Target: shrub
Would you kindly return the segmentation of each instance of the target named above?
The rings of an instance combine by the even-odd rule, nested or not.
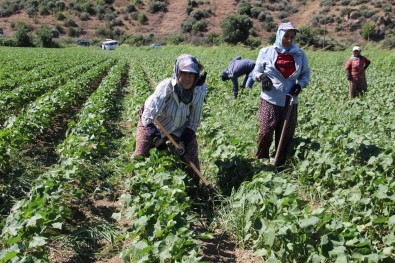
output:
[[[184,35],[180,34],[172,34],[168,36],[167,36],[166,40],[165,40],[167,44],[171,44],[176,45],[183,43],[185,40],[185,39]]]
[[[117,18],[115,19],[111,22],[111,26],[122,26],[123,24],[122,20],[121,20]]]
[[[225,42],[232,44],[236,44],[240,42],[244,42],[248,39],[249,35],[249,30],[253,27],[252,22],[247,15],[234,15],[232,14],[227,16],[221,21],[221,26],[223,34],[223,38]]]
[[[192,32],[192,29],[193,25],[196,21],[196,20],[192,18],[189,18],[187,19],[181,24],[182,30],[184,33],[188,33]]]
[[[258,20],[261,21],[272,22],[273,20],[273,19],[272,15],[268,12],[261,12],[258,17]]]
[[[382,47],[384,48],[391,49],[395,48],[395,35],[389,35],[391,36],[387,36],[382,43]]]
[[[258,48],[261,44],[261,43],[260,39],[256,38],[250,39],[251,38],[247,39],[246,44],[248,46],[252,48]]]
[[[80,18],[81,21],[88,21],[90,19],[90,15],[87,13],[82,13],[79,18]]]
[[[83,11],[91,15],[95,15],[96,14],[95,5],[94,7],[93,3],[89,2],[85,2],[81,4],[81,7]]]
[[[62,34],[66,33],[65,32],[64,28],[60,25],[56,25],[55,28],[57,30]]]
[[[137,20],[140,24],[145,24],[148,20],[148,19],[145,14],[141,13],[138,13]]]
[[[65,20],[64,25],[67,27],[76,27],[78,26],[75,21],[69,18]]]
[[[167,11],[166,6],[166,4],[162,2],[154,1],[149,5],[148,12],[152,14],[155,13],[159,12],[163,12]]]
[[[369,41],[372,36],[374,36],[376,29],[375,25],[367,23],[363,25],[361,30],[361,34],[364,39]]]
[[[52,39],[53,37],[51,31],[48,27],[44,26],[45,27],[42,27],[36,32],[37,36],[37,46],[47,48],[56,47],[56,45],[53,41]]]
[[[56,2],[56,8],[61,11],[64,11],[66,8],[66,4],[64,2],[58,1],[60,2]]]
[[[243,1],[238,4],[238,13],[241,15],[245,15],[250,16],[251,14],[251,5],[248,3]]]
[[[33,46],[32,37],[28,31],[27,27],[23,24],[19,24],[15,33],[16,45],[20,47],[29,47]]]
[[[350,14],[351,10],[350,8],[345,8],[340,11],[340,16],[345,17],[343,16],[348,16]]]
[[[186,11],[189,16],[190,14],[193,10],[193,7],[191,6],[187,6]]]
[[[258,18],[260,14],[263,10],[262,8],[253,7],[252,9],[251,7],[251,17],[257,19],[258,19]]]
[[[192,26],[192,32],[194,33],[203,32],[207,30],[207,23],[204,21],[199,21],[195,22]]]
[[[209,43],[215,45],[219,45],[223,43],[223,40],[219,34],[215,33],[209,33],[207,37]]]
[[[66,16],[61,12],[57,12],[55,15],[56,19],[60,21],[62,21],[66,19]]]
[[[281,12],[278,14],[278,18],[281,20],[282,20],[288,17],[288,14],[285,12]]]
[[[197,20],[200,20],[207,17],[207,13],[201,10],[194,10],[196,11],[192,11],[189,16]]]
[[[60,31],[58,29],[54,28],[52,29],[51,30],[51,34],[53,38],[59,38],[60,34]]]
[[[152,41],[153,37],[151,35],[149,36],[123,36],[121,40],[124,43],[128,44],[132,46],[140,46],[149,45]]]
[[[340,3],[340,5],[346,6],[350,4],[351,0],[341,0]]]
[[[137,11],[136,7],[135,6],[135,5],[128,3],[127,8],[126,7],[127,12],[131,13]]]
[[[0,38],[0,46],[8,46],[13,47],[17,46],[15,39],[11,38],[7,38],[3,37],[5,38]]]
[[[142,0],[134,0],[134,5],[140,8],[141,6],[142,8],[143,2]]]
[[[315,45],[317,41],[315,38],[315,34],[310,26],[303,26],[298,29],[298,31],[299,31],[296,36],[296,42],[301,46],[313,46]]]
[[[277,26],[278,25],[273,22],[272,21],[268,22],[262,23],[262,27],[268,32],[272,32],[272,31],[276,30]]]
[[[197,7],[198,5],[197,1],[193,0],[188,0],[188,6]]]
[[[113,32],[109,29],[101,27],[100,27],[95,30],[95,35],[98,37],[106,38],[110,38],[112,39],[114,37]]]
[[[70,37],[78,37],[78,33],[76,29],[74,27],[71,27],[67,28],[67,35]]]

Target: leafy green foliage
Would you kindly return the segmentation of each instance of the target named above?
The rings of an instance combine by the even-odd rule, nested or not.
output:
[[[152,86],[171,75],[175,57],[182,53],[189,53],[197,56],[207,71],[207,93],[201,125],[198,130],[200,164],[205,176],[218,187],[222,197],[214,209],[213,220],[204,222],[208,230],[221,228],[237,242],[237,247],[251,249],[265,261],[298,262],[352,261],[381,262],[391,261],[394,257],[395,203],[395,183],[393,177],[395,171],[394,130],[393,112],[395,103],[392,77],[394,54],[388,51],[364,48],[362,53],[373,62],[367,71],[368,91],[364,96],[347,99],[347,82],[344,73],[344,64],[350,52],[307,52],[311,70],[311,84],[300,94],[298,126],[287,161],[281,170],[272,169],[265,161],[254,159],[258,126],[257,115],[260,91],[258,83],[252,90],[241,90],[237,101],[232,98],[231,83],[222,81],[217,76],[235,55],[255,59],[258,51],[224,46],[210,49],[185,46],[167,47],[161,49],[135,48],[120,48],[113,53],[86,50],[86,58],[77,48],[38,53],[40,49],[3,49],[0,53],[3,64],[0,79],[1,95],[17,92],[23,96],[18,105],[25,108],[20,112],[14,108],[16,116],[0,129],[0,163],[9,171],[15,170],[16,157],[24,155],[23,147],[30,142],[36,143],[37,134],[53,126],[58,115],[72,105],[78,109],[57,149],[59,154],[58,162],[37,172],[28,193],[15,193],[16,180],[5,181],[4,176],[0,177],[1,200],[12,202],[13,208],[2,207],[0,261],[49,261],[48,248],[62,236],[77,240],[78,233],[85,233],[86,239],[97,235],[108,240],[108,245],[127,262],[199,261],[202,254],[198,241],[199,235],[193,226],[197,220],[193,207],[195,201],[186,194],[189,184],[184,165],[174,156],[152,149],[150,157],[129,161],[135,143],[134,134],[141,105],[152,92]],[[87,208],[98,192],[114,189],[121,192],[119,200],[123,207],[111,217],[127,225],[122,231],[115,226],[106,229],[101,222],[93,226],[89,220],[84,221],[85,230],[73,227],[76,207]],[[130,127],[121,135],[114,127],[119,121],[113,113],[121,109],[124,120],[118,125]],[[46,61],[53,68],[37,68]],[[36,85],[48,91],[35,93]],[[13,95],[9,101],[17,105],[17,96]],[[120,101],[121,92],[127,93],[127,99]],[[100,182],[110,175],[112,182]],[[42,61],[37,58],[44,54],[48,55]],[[106,253],[98,247],[95,253]],[[30,88],[35,95],[28,98]],[[41,72],[43,80],[35,78]],[[19,53],[17,58],[9,55]]]
[[[236,44],[240,42],[244,42],[248,39],[249,35],[249,31],[252,27],[252,21],[247,17],[249,16],[241,15],[233,15],[231,14],[226,17],[221,21],[221,25],[223,37],[224,41],[231,44]]]

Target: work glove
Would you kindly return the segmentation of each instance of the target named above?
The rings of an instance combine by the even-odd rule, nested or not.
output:
[[[159,136],[153,138],[153,143],[156,149],[157,148],[159,150],[164,150],[166,148],[166,144],[167,138],[162,138]]]
[[[145,128],[146,131],[148,136],[152,139],[155,137],[160,136],[160,132],[159,131],[153,123],[149,123],[151,124],[148,124]]]
[[[289,94],[293,96],[298,96],[298,95],[301,91],[302,89],[300,85],[299,84],[295,84],[292,88]]]
[[[205,83],[207,74],[207,72],[204,72],[203,75],[199,75],[198,80],[196,82],[196,86],[201,86]]]
[[[262,91],[267,91],[271,90],[271,89],[273,85],[271,79],[264,73],[259,73],[256,78],[258,82],[261,82],[262,86]]]
[[[175,150],[177,155],[181,157],[182,156],[185,154],[186,150],[185,143],[182,141],[180,141],[178,145],[179,147],[176,149]]]

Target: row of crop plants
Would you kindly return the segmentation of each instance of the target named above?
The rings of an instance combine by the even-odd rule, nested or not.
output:
[[[95,188],[91,181],[96,180],[97,174],[94,167],[97,161],[107,154],[114,135],[111,130],[112,115],[117,106],[119,96],[127,78],[128,64],[124,60],[112,67],[107,76],[102,80],[100,85],[85,103],[78,116],[78,121],[71,124],[68,129],[66,139],[57,147],[60,154],[60,162],[38,177],[27,198],[17,202],[12,209],[10,214],[2,227],[0,249],[0,260],[6,262],[10,261],[15,262],[36,262],[41,260],[48,261],[49,254],[48,245],[60,236],[69,234],[74,228],[72,224],[73,210],[78,208],[78,204],[82,201],[86,204]],[[103,65],[104,69],[114,63],[109,63]]]
[[[74,54],[67,52],[63,54],[55,53],[52,51],[45,52],[45,50],[33,51],[33,50],[28,54],[23,50],[17,49],[13,52],[8,52],[9,49],[5,48],[3,52],[0,48],[0,57],[4,57],[5,62],[2,66],[2,70],[0,74],[0,91],[8,91],[25,84],[45,79],[53,76],[77,64],[77,63],[81,64],[92,60],[91,54]],[[11,58],[6,56],[9,53],[13,54]]]
[[[0,95],[0,128],[4,121],[12,115],[17,114],[30,102],[50,90],[53,90],[63,85],[70,80],[70,76],[77,76],[85,72],[99,64],[104,62],[104,59],[98,58],[93,59],[95,60],[87,61],[81,64],[78,64],[74,61],[67,66],[67,69],[61,70],[55,75],[45,79],[32,82],[27,82],[23,84],[20,84],[15,88],[9,91],[3,91]],[[54,67],[52,63],[49,67]],[[64,62],[60,62],[57,64],[61,64]],[[28,73],[23,75],[30,75]]]
[[[71,107],[76,107],[85,99],[86,99],[105,75],[109,69],[115,62],[114,60],[109,60],[91,69],[83,75],[79,75],[78,78],[74,79],[59,87],[53,91],[49,91],[28,106],[24,112],[8,122],[6,127],[0,131],[0,174],[6,174],[12,172],[13,161],[17,160],[19,151],[26,143],[30,142],[40,133],[50,127],[55,117],[64,112],[70,111]]]

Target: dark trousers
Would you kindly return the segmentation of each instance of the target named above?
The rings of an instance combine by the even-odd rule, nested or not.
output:
[[[259,159],[265,158],[269,159],[269,150],[273,139],[273,135],[275,132],[275,144],[276,152],[279,143],[282,131],[283,126],[289,106],[288,99],[285,107],[277,106],[266,101],[261,98],[260,100],[259,113],[259,121],[260,125],[259,129],[257,145],[258,149],[256,154],[256,158]],[[294,104],[290,116],[288,127],[285,133],[284,142],[284,146],[280,153],[281,158],[284,162],[286,157],[286,150],[294,135],[295,130],[297,122],[297,104]]]

